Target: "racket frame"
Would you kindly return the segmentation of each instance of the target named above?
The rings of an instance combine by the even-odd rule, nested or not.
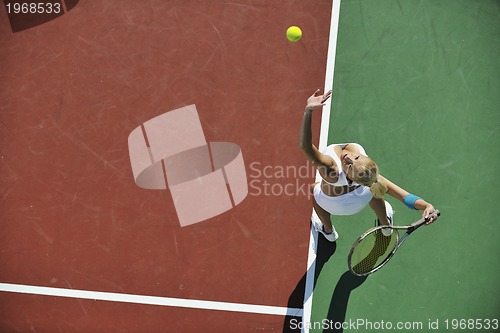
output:
[[[357,239],[352,246],[348,256],[348,267],[351,272],[352,273],[357,276],[366,276],[373,273],[377,271],[385,265],[394,255],[399,248],[410,234],[419,228],[427,223],[433,215],[440,216],[440,210],[435,210],[431,215],[426,218],[422,218],[415,222],[407,226],[388,226],[382,225],[372,228],[368,230]],[[381,262],[378,266],[366,273],[357,273],[352,269],[351,260],[355,247],[369,235],[372,233],[382,229],[405,230],[407,231],[400,238],[396,232],[396,244],[385,260]]]

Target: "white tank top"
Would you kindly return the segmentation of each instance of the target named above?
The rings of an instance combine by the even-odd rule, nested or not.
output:
[[[349,180],[348,180],[344,171],[343,170],[340,158],[337,155],[334,150],[334,146],[339,146],[343,149],[348,145],[356,145],[362,155],[367,156],[365,151],[363,147],[356,143],[345,143],[341,144],[333,144],[326,147],[322,152],[324,154],[333,158],[338,168],[339,173],[338,176],[338,181],[334,183],[329,182],[324,179],[322,180],[333,186],[357,186],[361,185]]]

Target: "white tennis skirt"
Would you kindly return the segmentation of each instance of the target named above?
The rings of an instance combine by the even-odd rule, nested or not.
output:
[[[370,201],[374,197],[369,188],[370,187],[362,186],[346,194],[334,197],[328,196],[321,191],[321,183],[318,183],[314,188],[314,198],[320,207],[321,207],[332,215],[352,215],[361,211]]]

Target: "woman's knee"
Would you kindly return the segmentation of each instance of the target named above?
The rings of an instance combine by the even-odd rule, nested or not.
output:
[[[385,200],[380,198],[372,197],[372,198],[369,203],[370,207],[373,208],[379,207],[384,205],[385,204]]]

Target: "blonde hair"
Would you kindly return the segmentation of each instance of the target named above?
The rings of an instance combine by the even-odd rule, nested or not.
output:
[[[384,181],[379,179],[379,170],[377,164],[370,158],[366,156],[366,163],[356,167],[357,182],[365,186],[369,187],[374,197],[382,199],[387,192],[387,186]]]
[[[378,180],[370,185],[370,190],[374,196],[375,197],[381,199],[383,199],[385,194],[386,194],[388,189],[386,183],[381,180],[376,179]]]

